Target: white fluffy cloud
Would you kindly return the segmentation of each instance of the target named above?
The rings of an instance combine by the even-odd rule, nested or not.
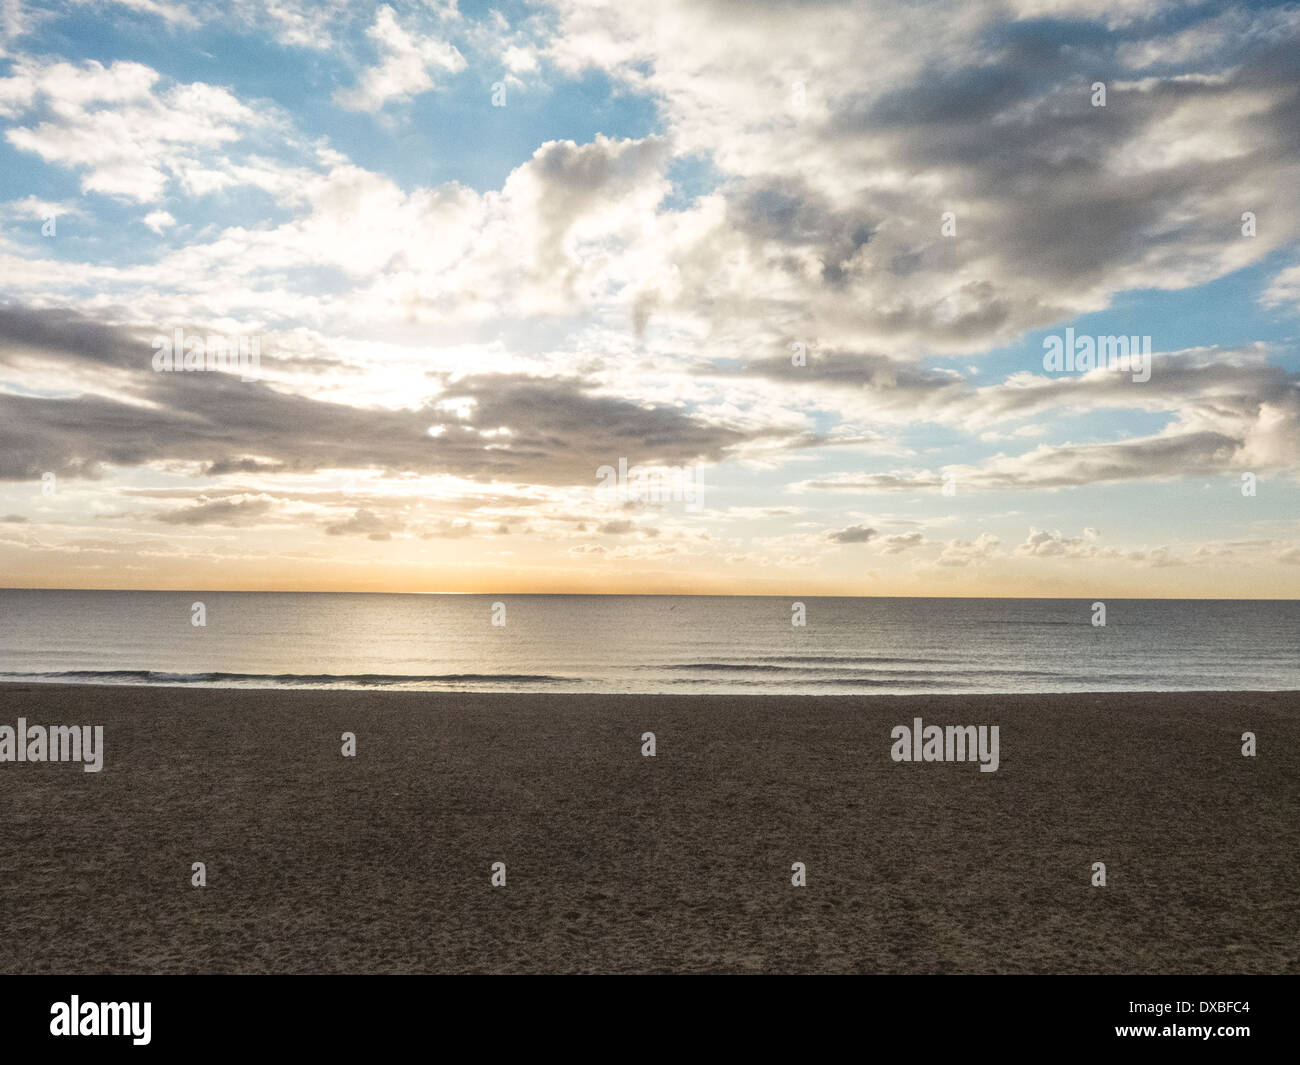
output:
[[[143,220],[144,224],[156,233],[160,234],[166,229],[175,225],[177,220],[168,212],[164,211],[154,211],[146,215]]]
[[[385,5],[378,9],[374,23],[367,32],[380,56],[379,64],[366,70],[355,88],[337,91],[334,98],[338,105],[349,110],[375,112],[392,100],[403,101],[433,89],[435,85],[435,74],[453,74],[465,69],[466,61],[458,49],[445,40],[405,28],[400,24],[392,7]]]
[[[106,67],[94,60],[79,64],[19,59],[8,77],[0,78],[0,117],[16,120],[39,114],[37,123],[11,125],[5,139],[15,148],[38,155],[44,162],[82,172],[82,192],[100,193],[144,203],[161,200],[170,180],[200,181],[205,174],[230,174],[230,166],[212,160],[214,154],[251,131],[270,124],[266,117],[237,99],[229,90],[201,83],[181,84],[157,91],[158,73],[140,63],[117,61]]]

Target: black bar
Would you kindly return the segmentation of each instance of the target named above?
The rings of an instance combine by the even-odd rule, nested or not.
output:
[[[848,1038],[854,1053],[892,1046],[924,1055],[941,1047],[978,1053],[1115,1050],[1145,1055],[1207,1050],[1218,1057],[1294,1051],[1296,982],[1285,977],[865,976],[832,987],[784,980],[732,982],[725,988],[706,976],[689,983],[648,978],[586,979],[560,987],[554,980],[470,982],[432,976],[65,976],[7,977],[0,981],[0,1017],[6,1050],[172,1055],[291,1048],[295,1055],[441,1047],[447,1052],[463,1038],[466,1056],[491,1055],[521,1041],[532,1055],[544,1047],[603,1048],[619,1056],[638,1046],[675,1055],[717,1041],[733,1048],[756,1040],[770,1051],[787,1038],[793,1051],[820,1057],[830,1038]],[[132,1035],[51,1035],[56,1003],[71,1005],[74,995],[84,1016],[87,1004],[124,1003],[150,1004],[148,1044],[136,1045]]]

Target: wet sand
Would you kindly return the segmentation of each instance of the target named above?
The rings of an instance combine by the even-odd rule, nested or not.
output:
[[[881,697],[484,695],[31,685],[0,685],[0,723],[104,725],[104,771],[86,774],[78,764],[0,763],[0,972],[797,972],[1300,973],[1300,692]],[[1000,726],[1000,769],[982,774],[975,763],[894,763],[890,730],[919,716],[927,723]],[[357,758],[340,756],[342,732],[357,734]],[[1241,756],[1241,734],[1257,733],[1258,757]],[[1108,886],[1091,887],[1092,862],[1106,863]],[[191,887],[192,862],[206,863],[207,887]],[[491,887],[491,864],[506,862],[506,886]],[[643,732],[656,733],[657,757],[641,756]],[[807,887],[791,886],[794,861],[806,863]]]

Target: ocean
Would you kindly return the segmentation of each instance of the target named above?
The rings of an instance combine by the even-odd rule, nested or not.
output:
[[[1300,689],[1300,601],[1106,600],[1105,626],[1094,626],[1092,601],[1067,599],[803,598],[806,625],[793,626],[796,599],[781,597],[525,595],[429,595],[112,591],[0,590],[0,680],[99,684],[620,693],[881,694]],[[197,602],[203,603],[204,626],[193,625]]]

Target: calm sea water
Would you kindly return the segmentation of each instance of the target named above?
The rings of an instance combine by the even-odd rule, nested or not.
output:
[[[775,597],[483,596],[0,590],[0,679],[57,682],[412,689],[474,691],[782,693],[1046,692],[1095,690],[1300,689],[1300,601],[1107,600],[1106,627],[1093,627],[1091,602],[1082,600],[995,599],[805,598],[807,627],[792,627],[792,599]],[[206,627],[191,625],[191,604],[205,603]],[[505,604],[505,626],[491,624],[496,602]]]

